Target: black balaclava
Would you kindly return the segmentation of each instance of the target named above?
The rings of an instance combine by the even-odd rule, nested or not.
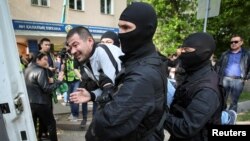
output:
[[[118,35],[120,39],[121,43],[121,48],[125,55],[133,54],[133,53],[141,48],[146,44],[152,43],[152,39],[154,34],[157,27],[157,17],[155,11],[152,6],[146,3],[140,2],[134,2],[126,8],[122,13],[119,20],[122,20],[134,23],[136,26],[135,30],[125,33],[119,33]]]
[[[190,52],[182,53],[179,57],[182,63],[182,67],[184,68],[186,72],[192,72],[197,70],[209,64],[210,62],[210,58],[215,50],[216,46],[215,41],[212,36],[206,33],[202,33],[201,32],[197,33],[194,33],[188,36],[184,41],[182,47],[190,47],[196,49],[194,52]]]
[[[106,32],[101,36],[101,40],[104,38],[109,38],[113,40],[114,41],[114,45],[117,45],[115,46],[120,47],[120,43],[118,35],[114,32],[112,31],[108,31]]]

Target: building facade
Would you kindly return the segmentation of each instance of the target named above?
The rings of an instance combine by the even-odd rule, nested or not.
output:
[[[121,13],[125,8],[127,4],[127,0],[21,0],[8,0],[9,4],[12,21],[15,32],[18,48],[21,55],[27,54],[31,51],[32,52],[38,51],[38,44],[41,39],[45,37],[50,39],[53,44],[56,51],[60,50],[64,44],[66,35],[68,30],[75,26],[86,26],[90,31],[93,35],[97,42],[104,31],[110,30],[118,32],[118,26],[117,24]]]

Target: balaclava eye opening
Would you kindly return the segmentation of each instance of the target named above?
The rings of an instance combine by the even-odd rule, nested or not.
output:
[[[192,72],[197,70],[210,63],[210,58],[215,50],[216,46],[215,41],[212,36],[206,33],[198,32],[200,33],[195,33],[188,36],[184,41],[182,47],[190,47],[195,49],[195,51],[194,52],[190,52],[182,53],[179,57],[182,63],[182,67],[187,71],[185,72]]]
[[[137,50],[147,43],[152,42],[152,39],[154,34],[157,27],[157,17],[155,11],[152,6],[146,3],[138,2],[134,2],[125,9],[122,13],[119,20],[122,20],[130,22],[135,24],[136,26],[135,30],[125,33],[119,33],[119,39],[120,37],[122,51],[126,54],[129,54]]]

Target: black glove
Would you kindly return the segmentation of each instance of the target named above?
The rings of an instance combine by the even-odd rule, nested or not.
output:
[[[112,95],[113,93],[114,86],[110,84],[111,85],[108,85],[104,87],[101,95],[96,98],[96,102],[99,104],[100,108],[104,107],[106,104],[107,103],[113,99]]]
[[[105,74],[104,73],[102,70],[99,70],[100,74],[99,76],[99,80],[98,84],[99,82],[99,86],[102,90],[104,86],[104,85],[109,83],[113,84],[113,81]]]

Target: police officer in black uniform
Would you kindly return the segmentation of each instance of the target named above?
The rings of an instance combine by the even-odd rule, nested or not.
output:
[[[216,73],[213,69],[211,63],[210,58],[214,51],[216,47],[215,42],[212,36],[206,33],[195,33],[190,35],[185,39],[181,48],[182,54],[178,57],[181,61],[182,66],[186,72],[186,76],[181,84],[177,87],[173,102],[170,107],[170,113],[167,114],[166,119],[164,124],[164,128],[168,130],[171,135],[169,141],[202,141],[207,140],[207,128],[209,125],[220,124],[221,111],[223,107],[222,102],[222,98],[219,87],[219,78]]]
[[[163,130],[164,129],[154,130],[160,121],[164,111],[164,102],[166,75],[165,70],[165,66],[161,58],[156,51],[155,45],[153,43],[152,39],[157,27],[157,17],[153,7],[148,4],[139,2],[135,2],[128,6],[121,14],[118,25],[120,29],[119,36],[121,43],[121,48],[125,55],[121,57],[124,68],[118,75],[114,87],[118,90],[113,93],[104,89],[111,87],[105,83],[109,81],[101,81],[99,86],[103,87],[103,93],[101,97],[97,97],[96,100],[99,104],[99,109],[97,110],[91,126],[86,136],[86,140],[91,141],[95,140],[106,141],[162,141],[164,137]],[[94,100],[95,96],[84,89],[79,89],[79,91],[72,93],[70,99],[75,102],[85,102],[91,99]]]

